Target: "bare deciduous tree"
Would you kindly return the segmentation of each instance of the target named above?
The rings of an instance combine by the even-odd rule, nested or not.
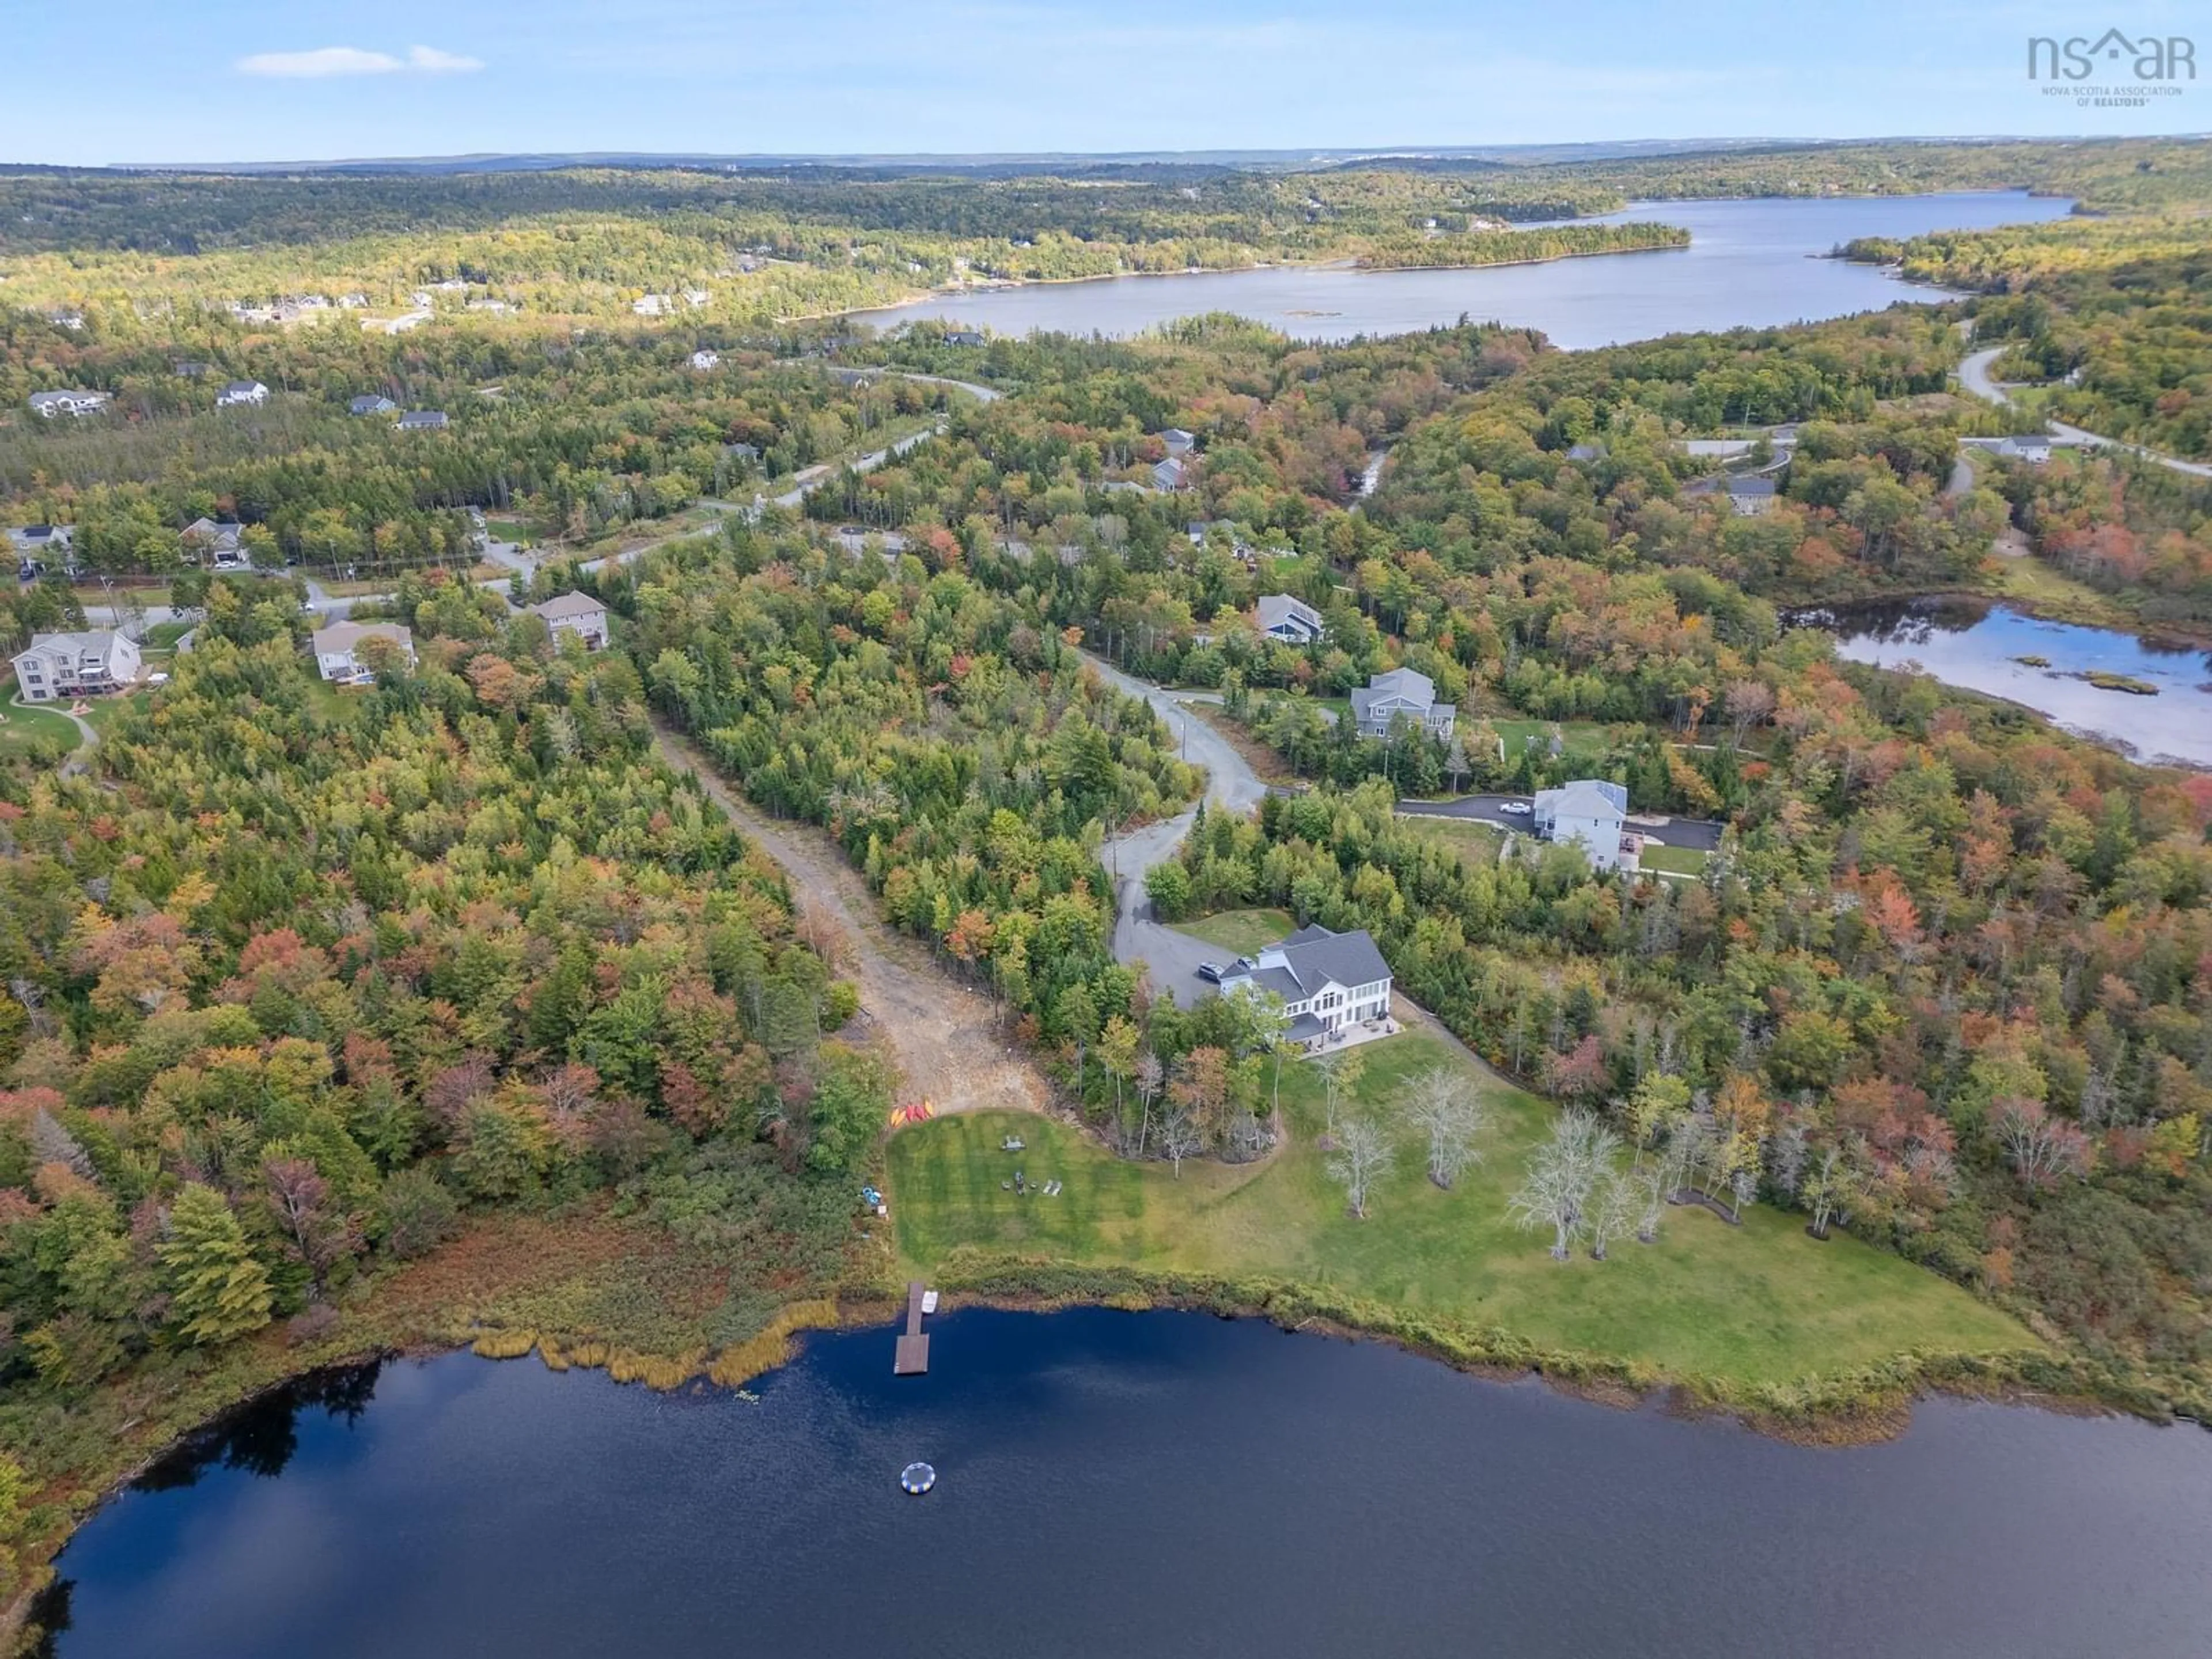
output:
[[[1331,1176],[1346,1188],[1349,1211],[1354,1218],[1364,1218],[1366,1197],[1372,1182],[1389,1168],[1394,1151],[1387,1135],[1379,1125],[1369,1119],[1347,1119],[1335,1135],[1335,1147],[1326,1165]]]
[[[1325,1094],[1325,1130],[1333,1136],[1335,1130],[1335,1114],[1340,1097],[1355,1091],[1364,1073],[1366,1060],[1357,1048],[1342,1048],[1321,1056],[1311,1062],[1322,1079]]]
[[[1589,1207],[1587,1224],[1593,1259],[1605,1261],[1608,1243],[1628,1231],[1639,1218],[1644,1185],[1637,1176],[1610,1169],[1597,1181]]]
[[[1435,1184],[1448,1190],[1462,1171],[1481,1162],[1483,1154],[1476,1143],[1488,1126],[1489,1112],[1465,1073],[1442,1065],[1422,1071],[1409,1080],[1404,1097],[1404,1112],[1408,1123],[1427,1138],[1429,1176]]]
[[[1205,1142],[1194,1115],[1186,1104],[1170,1097],[1163,1110],[1159,1127],[1159,1144],[1162,1154],[1172,1163],[1176,1176],[1179,1179],[1181,1162],[1201,1150]]]
[[[1619,1138],[1587,1112],[1568,1111],[1555,1121],[1552,1135],[1530,1157],[1527,1180],[1509,1202],[1509,1211],[1525,1229],[1546,1224],[1554,1228],[1553,1258],[1563,1262],[1571,1258],[1573,1240],[1588,1226],[1589,1202],[1600,1176],[1608,1171]]]
[[[1138,1058],[1133,1078],[1133,1087],[1140,1103],[1141,1114],[1138,1156],[1143,1156],[1149,1133],[1153,1102],[1159,1097],[1165,1081],[1165,1069],[1158,1054],[1148,1048]]]

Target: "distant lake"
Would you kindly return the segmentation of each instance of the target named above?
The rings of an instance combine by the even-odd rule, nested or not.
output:
[[[2212,1437],[2199,1431],[1943,1400],[1921,1404],[1900,1441],[1850,1449],[1796,1447],[1653,1408],[1619,1412],[1525,1384],[1477,1380],[1400,1352],[1200,1316],[1083,1310],[1046,1316],[964,1310],[936,1322],[928,1377],[894,1380],[886,1329],[815,1336],[795,1364],[757,1382],[757,1404],[708,1387],[673,1395],[464,1354],[325,1376],[228,1419],[92,1518],[58,1563],[70,1624],[53,1642],[58,1659],[673,1658],[677,1656],[1287,1659],[1636,1655],[1649,1659],[2199,1659],[2212,1650]],[[902,1495],[896,1473],[919,1457],[939,1472],[930,1497]]]
[[[1826,611],[1799,613],[1792,621],[1831,628],[1838,635],[1838,653],[1847,659],[1891,667],[1916,664],[1938,680],[2024,704],[2072,732],[2112,744],[2142,760],[2212,768],[2212,655],[2199,645],[2039,619],[2000,605],[1966,598],[1845,605]],[[2159,688],[2155,697],[2100,688],[2078,677],[2091,671],[2123,675]],[[2021,657],[2045,658],[2047,666],[2021,663]]]
[[[1679,332],[1779,325],[1882,308],[1900,300],[1943,297],[1938,290],[1906,285],[1872,267],[1814,257],[1861,236],[1898,236],[2063,218],[2070,201],[2018,192],[1969,192],[1905,197],[1668,202],[1637,204],[1601,222],[1657,221],[1690,230],[1690,247],[1472,270],[1372,272],[1306,266],[1037,285],[928,299],[909,306],[854,313],[854,319],[882,327],[927,317],[1018,337],[1038,330],[1125,337],[1173,319],[1213,311],[1236,313],[1300,338],[1332,341],[1419,331],[1467,319],[1539,328],[1561,348],[1580,349]]]

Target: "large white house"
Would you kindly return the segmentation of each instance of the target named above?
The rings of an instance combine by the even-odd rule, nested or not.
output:
[[[61,415],[77,416],[97,412],[104,409],[110,401],[109,393],[82,389],[68,389],[33,392],[28,398],[28,406],[43,418],[50,419]]]
[[[1536,835],[1559,843],[1580,843],[1595,870],[1635,869],[1638,864],[1635,840],[1625,832],[1628,800],[1625,786],[1602,780],[1577,780],[1555,789],[1541,790],[1535,795],[1531,822]]]
[[[557,647],[560,635],[565,633],[579,636],[588,650],[598,650],[606,643],[609,635],[608,612],[603,603],[583,592],[570,592],[525,607],[529,613],[543,618]]]
[[[1221,977],[1224,995],[1273,993],[1280,997],[1291,1020],[1285,1036],[1307,1048],[1325,1044],[1344,1028],[1389,1015],[1392,972],[1366,929],[1338,933],[1312,924],[1245,958]]]
[[[228,383],[218,392],[216,402],[218,407],[258,406],[265,403],[270,394],[269,388],[258,380],[240,380]]]
[[[137,681],[142,661],[137,646],[120,633],[110,631],[35,634],[29,646],[12,659],[21,698],[27,702],[40,702],[115,691]]]
[[[410,630],[400,624],[380,623],[358,623],[348,621],[337,623],[313,632],[313,648],[322,679],[349,686],[371,684],[375,672],[362,647],[364,641],[378,638],[393,642],[411,668],[416,660]]]
[[[1259,597],[1255,611],[1260,632],[1278,641],[1298,645],[1310,644],[1321,638],[1325,629],[1322,616],[1313,607],[1289,594],[1273,594]]]
[[[1413,726],[1443,741],[1450,738],[1455,725],[1455,704],[1437,702],[1433,680],[1415,670],[1401,668],[1371,677],[1369,687],[1352,691],[1351,703],[1358,731],[1363,737],[1387,738],[1395,720],[1402,714]]]

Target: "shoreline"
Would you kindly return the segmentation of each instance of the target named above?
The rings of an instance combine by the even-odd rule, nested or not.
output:
[[[1364,265],[1356,256],[1334,256],[1328,258],[1255,260],[1240,265],[1188,267],[1181,270],[1118,271],[1059,277],[996,279],[978,284],[944,285],[913,291],[896,301],[779,319],[785,323],[852,318],[944,301],[948,301],[1027,289],[1094,283],[1237,275],[1271,270],[1302,273],[1334,272],[1357,276],[1484,270],[1541,265],[1570,259],[1686,251],[1692,245],[1687,242],[1570,251],[1533,258],[1472,262],[1388,265]]]
[[[1543,1348],[1499,1328],[1474,1327],[1290,1280],[1225,1279],[957,1252],[935,1274],[946,1313],[970,1306],[1042,1315],[1092,1306],[1128,1312],[1180,1311],[1265,1320],[1286,1332],[1384,1344],[1482,1381],[1510,1384],[1532,1380],[1567,1395],[1621,1409],[1661,1408],[1678,1415],[1727,1419],[1747,1431],[1792,1443],[1838,1448],[1884,1443],[1903,1434],[1920,1399],[1953,1396],[2070,1414],[2126,1415],[2163,1425],[2212,1420],[2212,1399],[2172,1399],[2059,1348],[1952,1354],[1905,1352],[1856,1370],[1783,1384],[1677,1376],[1634,1359]],[[290,1363],[222,1390],[192,1420],[100,1481],[97,1492],[36,1560],[25,1560],[24,1583],[0,1613],[0,1644],[19,1652],[31,1607],[55,1577],[53,1565],[82,1527],[193,1437],[232,1413],[317,1371],[402,1358],[427,1359],[465,1351],[497,1362],[535,1357],[550,1370],[600,1370],[616,1382],[668,1392],[701,1380],[732,1390],[793,1360],[800,1338],[811,1330],[893,1329],[901,1303],[889,1286],[858,1286],[837,1295],[787,1303],[756,1337],[711,1355],[653,1356],[596,1341],[506,1327],[407,1340],[298,1350]]]

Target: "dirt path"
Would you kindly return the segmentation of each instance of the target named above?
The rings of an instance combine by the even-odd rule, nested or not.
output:
[[[841,965],[858,985],[868,1029],[885,1041],[902,1070],[902,1102],[927,1100],[940,1112],[995,1109],[1043,1110],[1051,1097],[1044,1079],[997,1024],[989,999],[958,984],[935,965],[920,943],[896,933],[881,920],[873,895],[827,835],[811,826],[769,819],[719,779],[705,756],[673,732],[656,725],[656,748],[671,768],[690,775],[786,872],[802,916],[834,924],[846,947]]]

